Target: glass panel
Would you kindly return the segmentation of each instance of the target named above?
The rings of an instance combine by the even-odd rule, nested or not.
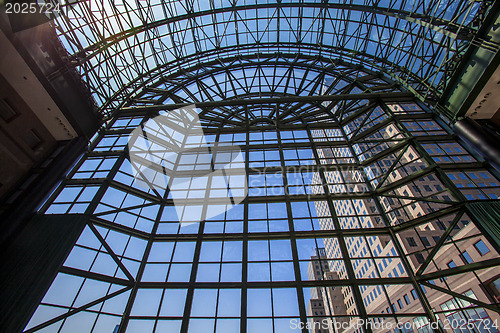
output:
[[[371,324],[373,333],[431,332],[435,316],[444,324],[467,318],[470,332],[498,332],[487,327],[486,320],[500,319],[492,306],[498,299],[498,251],[466,212],[467,201],[496,199],[500,184],[496,174],[486,163],[476,160],[460,140],[449,135],[450,129],[417,102],[395,100],[389,94],[387,103],[362,94],[378,91],[397,92],[391,81],[345,64],[308,60],[307,65],[296,62],[243,63],[235,52],[232,66],[216,59],[191,77],[180,72],[137,90],[129,105],[115,114],[71,173],[41,209],[40,214],[85,214],[89,221],[69,253],[49,289],[28,323],[25,331],[148,332],[294,332],[298,329],[320,332],[304,325],[327,325],[325,332],[366,332],[362,324]],[[190,51],[215,43],[223,47],[219,34],[226,34],[253,44],[280,37],[280,44],[293,39],[299,24],[315,27],[316,17],[323,17],[331,8],[319,10],[313,2],[300,13],[294,3],[282,4],[280,26],[264,18],[274,14],[270,1],[258,8],[193,17],[155,27],[162,41],[169,44],[170,58],[189,60]],[[154,136],[147,147],[152,154],[149,173],[130,162],[129,134],[142,125]],[[189,121],[173,111],[161,111],[151,123],[142,110],[189,101],[201,105],[192,115],[204,130],[179,140]],[[192,15],[184,3],[158,1],[155,15]],[[165,149],[182,141],[187,150],[166,159]],[[199,2],[199,8],[212,9],[221,2]],[[301,38],[317,43],[315,37],[305,30]],[[172,129],[160,120],[169,113]],[[127,22],[149,14],[138,11]],[[197,34],[185,34],[186,26],[193,27]],[[236,23],[222,25],[231,15]],[[242,151],[234,157],[233,145]],[[361,38],[352,31],[353,40]]]

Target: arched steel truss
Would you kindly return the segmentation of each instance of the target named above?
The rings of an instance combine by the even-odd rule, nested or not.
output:
[[[55,19],[54,24],[63,43],[69,51],[71,59],[87,82],[103,113],[107,114],[137,87],[146,84],[151,75],[162,75],[164,68],[181,70],[185,61],[203,64],[207,58],[222,59],[226,57],[262,54],[267,56],[278,53],[299,54],[303,56],[317,56],[348,61],[376,71],[383,71],[411,90],[430,100],[439,97],[462,54],[471,43],[487,48],[496,47],[485,42],[475,35],[491,5],[491,1],[445,0],[396,1],[392,0],[336,1],[235,1],[125,1],[121,2],[107,0],[102,2],[78,1],[64,14]]]
[[[277,54],[269,56],[259,55],[219,59],[185,68],[181,71],[155,78],[152,85],[145,88],[127,102],[124,107],[117,109],[116,114],[123,114],[130,110],[135,113],[143,111],[148,112],[176,108],[183,104],[195,104],[203,108],[200,114],[201,119],[212,120],[205,126],[220,128],[226,126],[239,127],[243,118],[240,113],[245,105],[254,104],[257,99],[261,104],[277,102],[287,111],[280,115],[280,119],[272,119],[273,111],[267,122],[295,123],[299,116],[292,118],[288,117],[300,108],[306,114],[300,118],[303,123],[321,121],[317,112],[323,112],[322,116],[328,123],[336,119],[343,120],[340,111],[333,111],[337,103],[341,101],[340,95],[349,95],[356,92],[371,94],[390,92],[397,96],[398,84],[385,82],[381,73],[375,73],[341,61],[332,61],[328,58],[312,57],[302,57],[291,54]],[[239,117],[239,122],[231,122],[233,116]],[[409,94],[401,92],[402,98],[408,98]],[[325,105],[327,99],[337,102]],[[254,121],[256,116],[251,115],[249,121]],[[328,96],[317,96],[319,91]],[[213,110],[218,106],[222,110]],[[344,96],[348,99],[353,97]]]

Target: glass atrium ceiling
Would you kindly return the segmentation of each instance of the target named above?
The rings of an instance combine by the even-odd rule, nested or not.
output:
[[[53,23],[107,120],[86,151],[37,214],[49,227],[60,221],[74,221],[73,243],[47,242],[61,258],[44,277],[46,290],[32,290],[26,312],[14,307],[11,312],[20,316],[8,332],[109,333],[164,332],[207,333],[319,333],[317,329],[298,328],[294,323],[342,324],[337,333],[467,332],[498,333],[500,289],[499,252],[494,235],[485,231],[491,224],[487,214],[499,211],[500,176],[496,170],[461,140],[429,106],[417,100],[416,95],[431,101],[440,94],[468,46],[482,42],[472,38],[490,9],[488,1],[451,0],[250,2],[246,1],[79,1]],[[376,328],[348,325],[359,321],[393,325]],[[198,127],[198,119],[204,130],[187,138],[185,128]],[[196,112],[179,112],[194,103]]]
[[[257,61],[274,61],[263,55],[278,54],[291,54],[297,59],[312,57],[325,58],[331,61],[343,61],[377,71],[382,71],[423,97],[431,100],[439,96],[489,8],[488,1],[450,0],[401,0],[272,1],[244,0],[222,1],[191,0],[119,1],[77,1],[67,13],[56,18],[54,22],[59,36],[84,79],[89,85],[93,95],[102,112],[107,115],[117,106],[126,105],[131,95],[140,91],[146,85],[167,80],[176,73],[212,61],[221,61],[237,57],[252,56]],[[258,93],[272,94],[266,85],[258,85]],[[283,73],[259,72],[269,80]],[[203,65],[190,75],[195,77],[204,71]],[[222,92],[216,98],[234,98]]]

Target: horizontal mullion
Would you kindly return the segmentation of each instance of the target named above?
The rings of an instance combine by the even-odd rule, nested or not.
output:
[[[390,227],[384,227],[382,228],[368,228],[333,230],[296,231],[292,233],[297,239],[318,238],[324,238],[348,236],[350,237],[375,236],[390,236]],[[233,241],[249,239],[248,240],[290,239],[292,232],[286,231],[288,232],[249,232],[248,234],[238,233],[223,233],[203,234],[202,239],[204,241]],[[154,236],[154,241],[195,241],[199,238],[197,234],[158,234]],[[209,221],[199,222],[202,223],[209,224],[214,222]],[[369,257],[358,258],[361,259],[368,259]],[[232,221],[224,221],[227,223],[232,223]],[[381,256],[376,258],[386,258]]]
[[[406,284],[410,285],[412,283],[412,279],[408,277],[397,277],[392,278],[370,278],[330,280],[326,279],[310,281],[301,281],[300,283],[297,281],[266,281],[244,282],[197,282],[193,283],[187,282],[138,282],[137,284],[139,288],[148,288],[153,289],[162,288],[183,289],[191,287],[198,289],[218,289],[231,288],[240,289],[244,287],[251,289],[252,288],[278,288],[295,287],[299,284],[306,288],[323,287],[350,286],[356,287],[361,286],[397,285]]]
[[[381,93],[342,94],[334,95],[304,96],[293,96],[264,98],[242,99],[235,99],[212,101],[193,103],[180,103],[161,105],[140,106],[132,107],[123,107],[120,111],[120,116],[124,116],[127,113],[132,112],[132,114],[136,114],[140,112],[147,112],[167,110],[173,110],[183,108],[194,105],[198,108],[224,106],[239,106],[261,104],[292,103],[297,102],[315,102],[347,100],[361,100],[365,99],[372,100],[379,100],[391,102],[402,101],[410,101],[414,99],[413,94],[408,92],[385,92]]]

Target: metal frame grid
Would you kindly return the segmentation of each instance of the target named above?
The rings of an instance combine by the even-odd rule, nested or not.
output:
[[[168,330],[183,332],[289,332],[291,320],[306,322],[329,319],[338,323],[357,318],[373,322],[414,323],[420,331],[430,331],[430,323],[452,315],[467,318],[473,310],[494,320],[500,311],[497,303],[476,291],[497,274],[500,263],[497,250],[467,212],[465,204],[472,200],[495,200],[500,188],[499,174],[454,136],[442,120],[382,75],[339,62],[282,55],[257,59],[238,58],[205,64],[198,69],[163,78],[130,98],[94,140],[89,150],[40,211],[46,214],[86,214],[89,223],[24,332],[44,330],[70,332],[76,327],[91,332],[106,330],[156,332]],[[140,189],[134,179],[126,149],[128,134],[152,116],[191,103],[196,103],[213,155],[228,142],[238,143],[246,157],[243,171],[248,175],[249,195],[241,204],[212,220],[181,227],[168,188]],[[307,311],[311,290],[320,290],[330,309],[318,316]],[[320,272],[322,279],[312,278],[308,272],[317,260],[338,278],[328,279],[328,272]],[[338,286],[343,294],[342,303],[335,303],[329,294]],[[471,251],[481,241],[490,251],[483,256]],[[317,258],[318,248],[326,248],[326,255]],[[334,304],[346,307],[344,314],[334,309]],[[434,331],[449,331],[443,325]],[[406,298],[412,303],[401,306]]]
[[[486,48],[494,48],[476,34],[494,1],[444,0],[397,1],[393,0],[327,1],[259,1],[241,0],[221,1],[169,0],[147,1],[72,1],[53,23],[63,44],[69,52],[69,58],[87,83],[103,114],[108,115],[125,99],[138,89],[170,71],[206,63],[208,59],[216,60],[230,56],[241,56],[282,53],[321,56],[348,61],[376,71],[384,71],[423,99],[436,100],[443,91],[467,47],[472,44]]]

